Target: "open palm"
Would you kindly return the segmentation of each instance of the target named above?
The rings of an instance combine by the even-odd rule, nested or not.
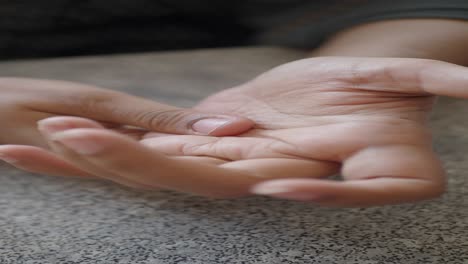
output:
[[[444,74],[446,64],[426,60],[334,58],[330,57],[301,60],[278,67],[241,86],[220,92],[204,100],[196,108],[202,111],[234,113],[251,119],[257,124],[253,130],[238,137],[217,137],[172,135],[156,133],[148,134],[142,142],[168,155],[206,157],[215,158],[206,160],[222,167],[243,170],[262,178],[302,178],[306,177],[321,178],[335,174],[341,169],[345,182],[303,179],[276,181],[273,192],[285,197],[317,201],[326,204],[360,205],[398,202],[422,199],[440,194],[444,187],[444,173],[440,162],[432,151],[430,131],[427,125],[427,118],[435,99],[430,90],[432,86],[436,87],[441,80],[436,80],[437,76]],[[268,188],[261,188],[259,192],[269,193]]]
[[[168,154],[175,155],[207,156],[217,158],[224,162],[274,158],[311,160],[325,162],[341,162],[357,151],[370,146],[398,144],[425,145],[430,144],[430,138],[425,125],[428,113],[434,101],[434,97],[430,94],[412,92],[403,87],[390,76],[376,76],[378,72],[359,72],[358,65],[339,66],[346,60],[326,58],[300,61],[281,66],[262,75],[250,82],[241,86],[223,91],[208,98],[195,107],[199,110],[232,113],[249,118],[256,123],[255,128],[247,133],[234,137],[216,137],[149,133],[142,142]],[[379,77],[380,86],[365,87]],[[150,139],[164,136],[164,140]]]

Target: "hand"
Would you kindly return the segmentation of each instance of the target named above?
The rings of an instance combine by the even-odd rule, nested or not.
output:
[[[57,81],[9,78],[0,78],[0,122],[4,124],[0,130],[0,144],[20,144],[46,147],[46,144],[35,127],[38,120],[59,115],[81,116],[104,122],[114,127],[122,125],[130,125],[154,131],[164,131],[178,134],[233,135],[246,131],[253,125],[249,120],[237,117],[204,113],[186,109],[182,109],[157,103],[121,93],[81,84]]]
[[[94,126],[84,130],[70,129],[57,136],[61,140],[73,138],[97,138],[112,147],[132,145],[132,151],[138,152],[139,158],[131,160],[135,155],[113,152],[110,156],[102,155],[87,158],[87,165],[76,161],[76,154],[62,152],[75,165],[101,174],[106,171],[135,182],[156,186],[161,179],[158,174],[151,171],[161,163],[151,162],[151,154],[157,162],[161,157],[160,152],[173,156],[169,160],[186,159],[199,162],[181,168],[171,167],[178,181],[164,180],[164,187],[203,194],[216,193],[217,197],[246,194],[247,188],[267,177],[279,178],[290,177],[298,179],[265,181],[254,188],[254,192],[280,197],[312,201],[323,205],[338,206],[367,206],[414,201],[434,197],[444,190],[444,175],[440,162],[432,151],[429,132],[426,126],[426,118],[434,100],[432,94],[467,97],[468,71],[463,67],[436,61],[409,59],[315,58],[295,62],[281,66],[244,85],[224,91],[205,100],[197,108],[204,111],[232,112],[251,118],[257,123],[256,129],[237,137],[216,138],[212,137],[157,134],[148,134],[142,143],[159,151],[148,149],[88,123],[84,126]],[[334,174],[341,169],[345,181],[333,181],[320,178]],[[199,166],[212,171],[203,178],[203,170],[192,170]],[[310,177],[318,179],[304,179]]]
[[[217,158],[221,167],[240,170],[262,178],[298,177],[295,179],[283,179],[267,181],[259,184],[252,190],[256,193],[291,199],[304,200],[332,206],[368,206],[408,202],[435,197],[443,192],[445,184],[444,173],[441,163],[431,148],[431,137],[426,120],[434,101],[434,94],[462,97],[468,97],[468,70],[463,67],[438,61],[411,59],[330,58],[326,57],[302,60],[281,66],[260,76],[247,84],[219,93],[207,99],[198,106],[198,110],[232,112],[252,119],[257,125],[255,129],[238,137],[171,136],[160,134],[147,135],[144,143],[169,155],[186,156],[201,156]],[[318,178],[330,176],[340,170],[345,181],[332,181]],[[310,177],[318,179],[304,179]]]
[[[249,129],[254,125],[251,121],[244,118],[226,115],[213,114],[200,112],[188,109],[182,109],[154,102],[133,96],[87,85],[60,81],[10,78],[0,78],[0,121],[2,125],[0,132],[0,144],[11,144],[0,147],[6,151],[0,153],[0,158],[9,161],[16,160],[17,167],[38,172],[45,168],[48,173],[52,169],[58,173],[62,171],[63,165],[60,158],[43,150],[48,148],[48,144],[37,129],[37,121],[46,118],[65,115],[88,117],[99,121],[107,127],[124,134],[137,136],[148,130],[155,131],[164,131],[177,134],[222,135],[236,135]],[[69,174],[78,175],[89,175],[75,167]],[[134,126],[129,129],[128,125]],[[46,169],[48,165],[51,169]]]

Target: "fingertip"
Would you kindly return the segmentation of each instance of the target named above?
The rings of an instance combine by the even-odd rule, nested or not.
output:
[[[100,129],[90,128],[77,128],[55,133],[50,138],[55,144],[59,143],[79,154],[84,155],[92,155],[97,154],[101,152],[111,146],[116,144],[121,143],[122,137],[114,132]]]
[[[252,193],[260,195],[265,195],[274,196],[277,194],[295,192],[302,190],[297,187],[304,187],[304,185],[310,185],[310,180],[306,179],[274,179],[272,180],[267,180],[254,185],[251,189]]]
[[[207,135],[212,136],[233,136],[241,134],[246,132],[253,128],[255,124],[252,120],[246,118],[238,117],[228,121],[221,125],[210,131]]]
[[[0,160],[10,164],[14,164],[18,162],[18,160],[12,156],[8,154],[4,153],[0,153]]]
[[[253,186],[250,191],[254,194],[268,196],[277,198],[284,199],[299,201],[318,202],[322,201],[325,197],[323,194],[315,192],[309,191],[308,192],[304,191],[297,190],[294,186],[290,186],[291,183],[295,184],[294,179],[293,182],[286,180],[273,180],[271,181],[263,182]]]
[[[43,119],[37,122],[39,131],[40,131],[44,134],[49,135],[62,131],[70,129],[81,128],[105,128],[101,124],[95,121],[86,118],[69,116],[56,116]]]
[[[0,145],[0,159],[6,162],[11,163],[16,163],[20,160],[25,158],[24,157],[30,156],[31,154],[42,153],[43,151],[41,148],[33,146],[17,145]]]
[[[0,152],[7,152],[11,150],[12,149],[19,147],[23,147],[23,145],[11,145],[5,144],[7,145],[0,145]]]

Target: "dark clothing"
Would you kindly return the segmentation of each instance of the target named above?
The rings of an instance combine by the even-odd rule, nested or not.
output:
[[[73,55],[122,52],[244,45],[248,44],[281,45],[304,48],[315,48],[323,39],[341,29],[365,22],[401,18],[441,18],[468,19],[468,0],[350,0],[346,1],[330,0],[238,0],[234,1],[218,0],[84,0],[80,1],[62,0],[0,0],[0,59],[27,57]]]

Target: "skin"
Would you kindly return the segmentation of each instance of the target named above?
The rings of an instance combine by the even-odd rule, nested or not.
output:
[[[133,138],[112,131],[91,120],[66,117],[41,120],[40,127],[54,153],[33,147],[6,146],[0,147],[0,152],[14,159],[17,167],[47,174],[93,175],[138,188],[166,188],[208,196],[226,198],[246,195],[251,192],[283,198],[308,201],[327,206],[358,207],[409,202],[436,197],[443,192],[445,183],[442,165],[432,150],[430,132],[427,126],[427,116],[434,102],[434,94],[467,98],[468,70],[460,66],[433,60],[378,58],[354,58],[348,56],[364,56],[367,51],[372,56],[434,57],[438,59],[463,63],[465,56],[457,56],[458,43],[464,40],[466,22],[454,21],[412,20],[403,24],[399,21],[384,22],[361,26],[338,34],[324,46],[315,51],[314,55],[343,55],[348,57],[321,57],[303,60],[280,66],[245,84],[209,97],[196,107],[198,111],[235,113],[253,120],[256,124],[254,129],[237,137],[218,137],[164,133],[133,134]],[[431,33],[437,37],[432,42],[410,33],[440,21]],[[394,45],[383,45],[374,35],[380,32],[390,35],[396,30]],[[324,178],[341,171],[344,181],[332,181]],[[443,52],[431,47],[449,45],[453,42],[453,50]]]
[[[343,56],[362,57],[415,58],[430,59],[444,61],[461,65],[468,65],[468,55],[466,52],[466,47],[468,43],[468,22],[463,20],[447,19],[397,19],[363,24],[348,28],[336,34],[329,39],[320,47],[311,52],[311,56]]]
[[[73,166],[93,175],[97,175],[123,184],[145,188],[166,188],[208,196],[226,198],[247,195],[252,187],[266,178],[294,178],[289,180],[282,179],[272,183],[275,196],[289,198],[291,192],[294,199],[309,200],[325,206],[368,206],[416,201],[440,195],[444,189],[444,173],[441,163],[432,151],[430,131],[427,125],[427,116],[434,101],[433,93],[467,98],[468,70],[464,67],[432,60],[324,57],[298,61],[278,67],[241,86],[226,90],[206,99],[195,108],[201,111],[227,111],[247,117],[257,124],[253,130],[236,137],[218,137],[162,134],[153,132],[145,134],[140,142],[107,129],[90,120],[69,117],[46,119],[40,125],[42,131],[49,139],[52,149]],[[340,171],[345,181],[322,179]],[[294,196],[297,189],[307,189],[307,196]],[[260,185],[253,189],[258,193],[264,193]]]
[[[67,115],[87,117],[99,121],[107,127],[117,129],[123,125],[129,125],[153,131],[163,131],[176,134],[233,135],[249,130],[253,125],[252,121],[241,117],[195,111],[190,109],[182,109],[129,95],[89,85],[59,81],[12,78],[0,78],[0,123],[9,125],[2,127],[0,135],[0,144],[14,144],[47,147],[47,144],[37,129],[37,122],[48,117]],[[201,131],[195,129],[201,126],[194,126],[198,121],[211,119],[228,121],[222,127],[213,127],[203,126]]]

